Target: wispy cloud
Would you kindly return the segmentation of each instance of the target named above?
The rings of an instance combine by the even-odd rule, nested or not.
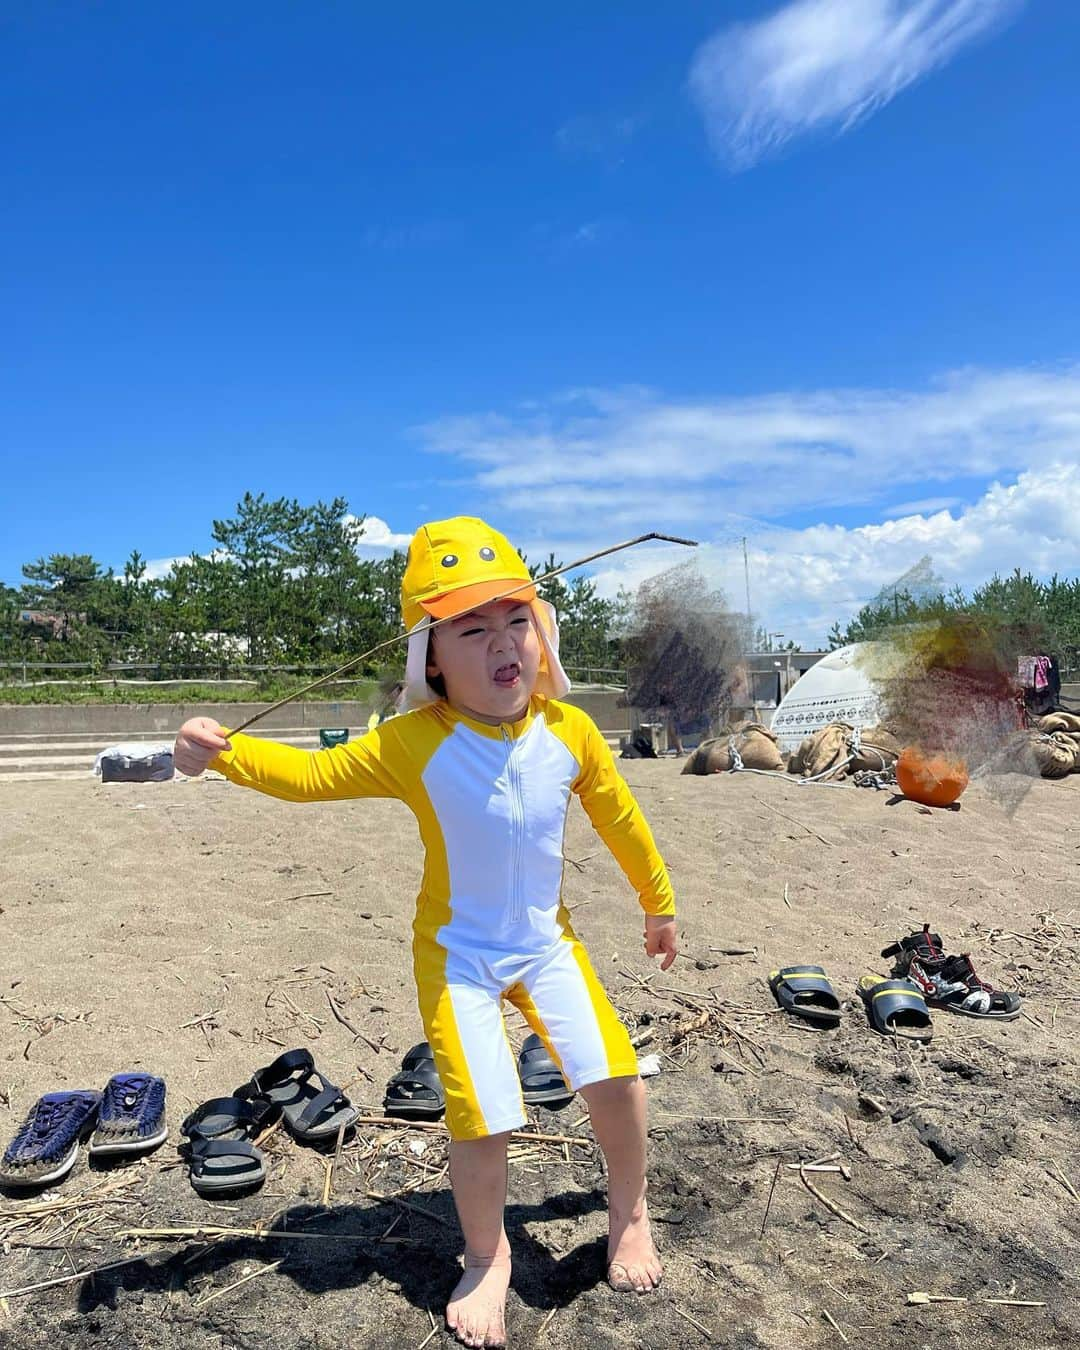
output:
[[[900,503],[887,508],[881,513],[887,518],[896,518],[911,515],[929,515],[961,505],[963,499],[955,496],[941,496]]]
[[[573,157],[597,157],[615,165],[622,162],[626,148],[646,122],[643,114],[626,115],[586,114],[567,119],[556,131],[555,141],[561,151]]]
[[[950,60],[961,48],[1005,23],[1020,9],[1025,0],[794,0],[760,21],[727,26],[704,43],[694,56],[689,77],[690,92],[705,120],[709,137],[718,154],[733,168],[745,169],[804,133],[834,128],[844,132],[891,101],[903,89]]]
[[[538,222],[529,230],[529,239],[551,257],[560,258],[603,244],[615,238],[622,229],[622,223],[617,217],[607,216],[572,223],[545,221]]]
[[[962,370],[918,390],[828,389],[796,394],[781,391],[752,398],[673,399],[649,390],[578,390],[509,412],[443,419],[419,430],[422,444],[463,468],[472,510],[488,513],[534,556],[554,550],[566,559],[589,551],[597,540],[664,528],[705,540],[701,554],[737,603],[743,598],[741,535],[749,538],[754,608],[791,636],[809,644],[928,552],[949,584],[975,585],[997,569],[1028,568],[1043,574],[1080,568],[1080,365],[1052,369]],[[600,577],[610,591],[671,565],[671,549],[635,549]],[[947,494],[957,480],[970,480],[982,495],[972,503]],[[781,523],[796,510],[804,520],[811,510],[821,523],[794,530]],[[865,525],[835,524],[837,512],[860,507]]]
[[[958,585],[969,591],[996,573],[1006,575],[1017,567],[1041,576],[1080,571],[1080,464],[1074,462],[1049,464],[1021,474],[1012,483],[993,483],[976,502],[953,515],[945,510],[850,528],[821,524],[798,530],[771,528],[765,523],[749,531],[748,556],[752,608],[759,621],[809,649],[822,643],[834,621],[843,623],[926,554],[947,586]],[[740,544],[707,537],[695,556],[710,579],[740,607],[744,606],[744,563]],[[597,578],[602,593],[614,594],[622,584],[631,587],[675,562],[670,550],[621,554]]]
[[[886,507],[917,484],[919,500],[931,495],[934,485],[966,478],[984,481],[1056,460],[1080,458],[1080,365],[1052,369],[960,370],[917,390],[858,388],[720,398],[676,399],[648,390],[580,390],[518,411],[446,418],[419,428],[422,445],[470,466],[473,486],[496,510],[527,511],[532,502],[558,514],[561,500],[572,515],[582,504],[602,504],[614,518],[644,520],[660,510],[679,523],[715,520],[717,511],[776,519],[792,512],[877,502]]]
[[[386,252],[396,252],[435,247],[461,240],[463,232],[462,223],[451,220],[434,219],[393,225],[385,224],[371,224],[364,228],[358,236],[358,243],[364,248]]]

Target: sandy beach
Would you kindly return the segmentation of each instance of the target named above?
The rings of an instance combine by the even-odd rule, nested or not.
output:
[[[602,1347],[732,1346],[1063,1347],[1080,1344],[1080,1052],[1080,778],[1032,782],[1013,811],[976,783],[957,809],[931,812],[871,789],[799,787],[794,780],[746,774],[682,777],[680,760],[623,764],[673,873],[684,954],[665,976],[644,958],[637,901],[575,803],[566,840],[565,896],[602,979],[645,1052],[659,1053],[662,1072],[650,1079],[652,1207],[667,1274],[652,1297],[617,1296],[603,1283],[604,1179],[581,1102],[536,1119],[545,1139],[513,1145],[508,1226],[516,1261],[508,1312],[511,1346]],[[0,1302],[0,1346],[288,1347],[292,1350],[450,1345],[441,1318],[459,1247],[440,1133],[363,1124],[335,1161],[276,1132],[266,1141],[271,1176],[256,1195],[210,1205],[193,1193],[177,1149],[180,1119],[202,1099],[225,1094],[285,1049],[304,1044],[368,1115],[379,1115],[384,1084],[420,1031],[410,975],[410,921],[421,868],[415,822],[401,804],[378,801],[299,807],[245,792],[216,777],[140,785],[0,781],[0,1000],[0,1132],[5,1143],[41,1092],[103,1085],[114,1071],[144,1066],[168,1080],[170,1140],[143,1163],[103,1170],[81,1157],[65,1182],[41,1196],[0,1195],[3,1292],[141,1255],[110,1272]],[[1025,994],[1023,1017],[998,1025],[939,1013],[928,1050],[875,1036],[853,991],[860,974],[887,971],[880,948],[928,920],[992,982]],[[846,1006],[839,1030],[818,1032],[778,1011],[765,983],[770,969],[795,962],[823,964]],[[275,1229],[292,1237],[197,1236],[207,1226]],[[802,1172],[790,1165],[825,1158],[845,1171]],[[908,1305],[912,1292],[969,1300]],[[123,1231],[188,1229],[165,1240]],[[519,1045],[525,1025],[512,1013],[510,1036]]]

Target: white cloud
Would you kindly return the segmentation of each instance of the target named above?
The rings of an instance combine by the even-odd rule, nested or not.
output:
[[[955,496],[941,496],[900,503],[886,509],[881,513],[887,518],[893,518],[911,515],[925,515],[961,505],[963,499]]]
[[[187,562],[191,559],[189,555],[150,560],[146,562],[144,579],[149,581],[160,580],[169,575],[173,567]]]
[[[748,549],[752,608],[762,623],[811,648],[822,642],[834,621],[843,622],[927,553],[947,586],[959,585],[968,591],[997,573],[1007,576],[1015,567],[1045,577],[1053,573],[1074,574],[1080,571],[1080,464],[1075,457],[1069,462],[1052,463],[1023,473],[1011,484],[993,483],[977,502],[955,515],[945,510],[851,528],[821,523],[799,531],[765,527],[750,535]],[[603,594],[614,594],[620,585],[631,586],[682,559],[680,551],[656,547],[619,555],[596,577]],[[741,547],[723,541],[704,543],[695,556],[708,577],[726,592],[735,607],[745,607],[745,579]]]
[[[789,512],[882,501],[916,486],[921,500],[931,486],[968,477],[983,481],[1050,462],[1080,457],[1080,365],[1054,369],[960,370],[918,390],[835,389],[745,397],[673,399],[645,390],[579,390],[511,414],[491,413],[442,419],[417,429],[422,445],[472,466],[472,487],[496,510],[528,517],[542,511],[558,527],[585,509],[602,511],[607,520],[638,524],[659,519],[684,527],[697,523],[714,525],[720,516],[779,517]]]
[[[951,59],[964,46],[1010,19],[1024,0],[794,0],[758,22],[729,25],[704,43],[694,55],[689,78],[690,92],[704,119],[713,147],[734,169],[746,168],[801,134],[835,127],[843,132],[891,101],[903,89]]]
[[[644,124],[644,114],[620,115],[576,115],[564,122],[556,131],[555,138],[559,149],[572,156],[597,156],[617,163],[621,161],[623,151]]]
[[[836,389],[719,399],[668,399],[650,390],[578,390],[514,412],[444,419],[419,430],[426,448],[465,464],[473,508],[489,515],[535,558],[553,550],[566,561],[607,543],[656,529],[703,539],[698,556],[737,607],[746,604],[741,537],[749,539],[752,607],[767,624],[809,647],[927,553],[947,583],[970,587],[1017,566],[1041,575],[1080,568],[1080,366],[1051,369],[963,370],[918,390]],[[609,593],[686,557],[678,548],[642,546],[598,565],[598,578]],[[787,514],[813,511],[822,523],[796,530],[778,524]],[[843,508],[847,521],[860,505],[867,523],[856,527],[828,522]],[[966,501],[954,494],[959,480],[971,483]]]
[[[362,553],[372,552],[377,554],[407,547],[411,539],[411,533],[397,533],[392,530],[386,521],[376,516],[368,515],[363,518],[363,533],[358,545],[358,551]],[[347,520],[354,521],[357,517],[349,516]]]
[[[395,533],[386,521],[379,517],[370,515],[363,518],[363,532],[356,551],[363,557],[381,557],[392,550],[408,548],[412,533]],[[174,566],[190,562],[191,554],[150,560],[146,564],[145,580],[161,580],[168,576]],[[213,550],[201,556],[207,558],[228,556],[223,550]],[[351,514],[344,518],[351,523],[358,519]]]

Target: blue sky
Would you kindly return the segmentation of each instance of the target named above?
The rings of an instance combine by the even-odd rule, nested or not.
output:
[[[709,574],[742,598],[741,536],[747,536],[758,617],[807,644],[927,552],[947,581],[970,585],[998,569],[1074,572],[1080,564],[1080,281],[1077,268],[1080,8],[1059,0],[852,0],[519,6],[280,4],[37,3],[4,6],[0,52],[3,358],[0,364],[0,579],[17,585],[22,563],[51,552],[87,552],[117,569],[133,547],[157,562],[210,548],[210,526],[248,490],[312,501],[340,494],[372,520],[371,547],[387,547],[433,515],[484,513],[532,552],[573,556],[650,528],[696,536]],[[599,574],[605,588],[637,580],[672,557],[646,550]]]

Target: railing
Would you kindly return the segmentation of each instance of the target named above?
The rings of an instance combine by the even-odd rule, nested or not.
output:
[[[82,683],[135,684],[159,683],[164,684],[204,683],[227,684],[257,684],[265,674],[295,675],[316,678],[337,668],[336,664],[284,664],[216,662],[110,662],[100,666],[90,662],[67,662],[9,661],[0,663],[0,683],[22,685]],[[592,683],[626,685],[626,671],[612,668],[566,666],[566,673],[578,683]],[[343,677],[334,684],[370,683],[370,677]],[[137,672],[144,672],[143,678],[124,678]],[[60,672],[58,676],[49,677],[51,671]]]

